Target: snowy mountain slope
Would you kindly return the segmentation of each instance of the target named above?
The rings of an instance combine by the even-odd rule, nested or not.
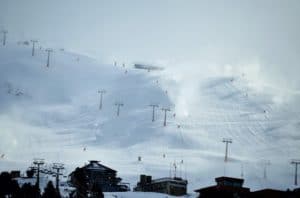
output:
[[[182,119],[184,134],[198,141],[202,151],[201,158],[207,158],[209,164],[219,158],[219,164],[224,156],[224,144],[218,143],[224,138],[232,138],[234,143],[230,145],[230,150],[232,157],[231,162],[224,167],[223,173],[230,175],[241,176],[242,173],[246,179],[246,185],[256,188],[269,187],[277,187],[282,188],[286,184],[291,184],[293,176],[293,168],[290,164],[291,159],[299,158],[299,104],[296,102],[299,98],[299,94],[294,94],[288,102],[278,103],[276,100],[277,95],[276,90],[267,89],[262,92],[257,91],[249,86],[252,82],[244,76],[235,76],[203,77],[203,79],[199,80],[197,100],[193,100],[188,102],[192,106],[186,109],[186,115]],[[268,179],[263,179],[263,160],[270,160],[272,165],[266,169],[269,171]],[[204,180],[206,176],[205,172],[203,177],[199,175],[199,180]],[[181,96],[170,97],[178,101]],[[216,176],[222,174],[220,169]],[[177,109],[185,109],[181,107]],[[173,91],[178,92],[178,89]]]
[[[300,111],[297,104],[291,100],[287,103],[279,104],[275,102],[273,93],[256,91],[249,86],[250,81],[244,76],[238,75],[229,77],[220,75],[210,76],[200,76],[197,86],[186,85],[184,90],[180,89],[181,84],[164,76],[169,75],[163,72],[154,74],[134,69],[129,66],[102,64],[88,57],[57,50],[51,56],[49,69],[46,65],[46,53],[42,50],[37,51],[36,56],[31,57],[31,47],[12,45],[0,48],[0,124],[1,128],[0,153],[6,154],[0,163],[1,170],[21,167],[26,168],[34,157],[43,157],[48,162],[62,162],[67,164],[67,173],[91,159],[101,160],[105,164],[119,171],[119,175],[133,187],[137,181],[139,174],[149,174],[156,178],[170,175],[170,164],[178,163],[178,175],[189,178],[189,193],[197,188],[213,184],[214,177],[224,175],[240,177],[242,173],[246,181],[245,185],[253,188],[274,187],[283,188],[292,187],[293,168],[288,162],[293,158],[299,158],[299,143]],[[163,107],[171,107],[172,111],[168,115],[167,127],[163,127],[163,113],[160,109],[156,111],[157,120],[151,123],[152,110],[149,104],[156,103]],[[224,138],[232,138],[233,142],[229,147],[230,161],[224,165],[224,144],[220,141]],[[270,160],[271,164],[268,168],[268,178],[264,180],[262,159]],[[99,110],[100,95],[96,92],[104,88],[107,92],[103,97],[103,110]],[[120,117],[116,116],[116,102],[125,103],[120,112]],[[142,156],[142,162],[137,161],[137,156]]]

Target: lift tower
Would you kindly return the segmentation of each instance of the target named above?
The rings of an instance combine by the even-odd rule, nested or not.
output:
[[[162,125],[166,126],[167,112],[168,111],[172,111],[168,108],[163,108],[160,110],[164,111],[164,124]]]
[[[125,105],[122,103],[115,103],[115,106],[117,106],[117,116],[119,116],[120,112],[120,107]]]
[[[103,94],[107,92],[104,90],[99,90],[98,92],[100,95],[100,99],[99,110],[103,109],[102,108]]]
[[[152,122],[156,121],[155,120],[155,108],[158,108],[159,106],[155,104],[150,104],[152,105],[148,105],[152,107]]]
[[[292,160],[291,163],[293,165],[295,165],[295,174],[294,179],[295,177],[294,182],[294,184],[297,186],[298,185],[297,181],[297,177],[298,165],[300,164],[300,160]]]
[[[46,50],[47,54],[48,52],[47,61],[47,65],[45,66],[49,67],[50,65],[50,53],[54,52],[53,51],[53,50],[49,48],[47,49]]]
[[[39,176],[40,172],[40,166],[44,165],[45,164],[44,159],[34,159],[34,160],[33,164],[37,166],[37,179],[36,183],[39,189],[40,189],[40,184],[39,186],[40,182],[40,174]]]
[[[32,44],[32,56],[36,55],[35,54],[35,44],[39,41],[35,40],[31,40]]]
[[[262,162],[263,166],[263,177],[266,181],[267,177],[267,167],[271,165],[271,162],[269,160],[265,160]]]
[[[3,46],[7,45],[6,44],[6,36],[8,32],[7,30],[3,30],[1,31],[3,34]]]
[[[61,175],[60,170],[63,170],[64,168],[64,164],[60,163],[53,163],[53,167],[52,168],[57,171],[56,172],[55,174],[56,176],[56,188],[58,192],[59,190],[59,176]]]
[[[231,143],[232,143],[232,139],[224,138],[222,142],[226,144],[225,151],[225,156],[224,161],[227,162],[228,160],[228,144]]]

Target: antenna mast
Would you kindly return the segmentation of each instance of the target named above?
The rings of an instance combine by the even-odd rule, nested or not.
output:
[[[173,164],[174,168],[174,178],[176,178],[177,169],[177,165],[175,160]]]

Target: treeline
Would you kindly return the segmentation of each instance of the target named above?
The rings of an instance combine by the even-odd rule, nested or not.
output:
[[[6,197],[15,198],[61,198],[61,197],[60,193],[56,190],[52,182],[50,180],[45,188],[43,193],[41,193],[39,187],[35,184],[34,186],[30,183],[26,183],[24,184],[20,187],[17,181],[13,179],[12,178],[10,173],[6,172],[2,172],[0,175],[0,198],[8,198]]]
[[[59,189],[55,188],[52,181],[50,180],[42,193],[37,183],[33,184],[29,183],[30,182],[24,183],[21,187],[17,180],[13,178],[9,172],[2,172],[0,175],[0,198],[5,198],[9,197],[10,198],[61,198],[63,197],[60,193]],[[87,186],[89,185],[86,176],[83,171],[83,169],[77,168],[75,172],[74,180],[76,180],[75,190],[68,195],[64,197],[75,198],[103,198],[104,196],[102,190],[93,185],[91,189]]]

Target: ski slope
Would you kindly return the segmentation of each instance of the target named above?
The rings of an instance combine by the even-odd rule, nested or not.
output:
[[[9,43],[6,47],[0,46],[0,127],[1,131],[0,154],[5,154],[0,160],[0,170],[26,169],[34,158],[44,158],[48,164],[55,162],[66,163],[65,175],[69,173],[77,166],[82,166],[90,159],[98,160],[118,171],[124,182],[129,182],[133,188],[139,178],[139,174],[148,174],[156,178],[175,175],[172,164],[177,163],[177,176],[186,177],[189,181],[188,191],[192,193],[194,189],[214,184],[214,178],[223,175],[245,178],[245,185],[253,189],[258,189],[267,187],[284,189],[293,187],[294,168],[290,165],[290,159],[300,158],[300,120],[299,95],[295,92],[288,102],[278,103],[276,99],[276,89],[266,89],[259,91],[250,86],[252,82],[246,74],[224,75],[201,75],[196,83],[183,85],[177,81],[170,70],[148,72],[134,69],[130,63],[106,64],[89,57],[57,49],[50,55],[50,68],[46,67],[47,53],[42,49],[37,49],[35,57],[31,57],[31,47]],[[232,138],[233,143],[229,145],[229,162],[224,163],[225,144],[221,142],[223,138]],[[167,127],[162,126],[164,117],[161,107],[170,107],[171,111],[167,117]],[[156,121],[152,122],[152,110],[149,104],[158,104],[160,108],[156,110]],[[263,177],[263,163],[266,159],[272,163],[267,168],[267,178]],[[103,97],[103,108],[99,110],[100,97],[98,90],[107,90]],[[116,106],[118,102],[125,104],[120,110],[120,116],[116,116]],[[127,197],[139,196],[134,194],[121,195]],[[138,162],[138,156],[142,156],[142,161]]]

